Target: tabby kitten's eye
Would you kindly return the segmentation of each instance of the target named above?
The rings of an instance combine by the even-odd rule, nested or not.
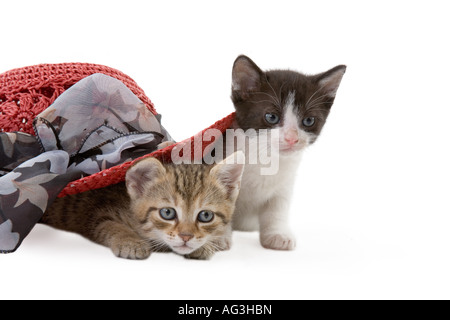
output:
[[[171,208],[164,208],[160,210],[160,215],[163,219],[168,220],[173,220],[177,217],[177,213],[176,213],[175,209]]]
[[[210,222],[212,221],[214,217],[214,213],[210,211],[204,210],[205,211],[201,211],[198,216],[198,220],[205,223]]]
[[[304,119],[303,120],[302,122],[304,126],[309,127],[313,126],[315,123],[315,118],[313,117],[308,117]]]
[[[265,113],[265,118],[266,122],[272,125],[278,124],[280,122],[280,118],[277,114],[271,113],[267,113],[266,115]]]

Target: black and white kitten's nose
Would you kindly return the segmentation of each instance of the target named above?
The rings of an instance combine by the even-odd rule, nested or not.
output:
[[[180,233],[179,236],[182,240],[186,243],[194,237],[193,234],[185,233]]]
[[[298,131],[293,129],[290,129],[285,133],[284,138],[285,142],[289,145],[292,146],[298,143],[299,142],[299,138]]]

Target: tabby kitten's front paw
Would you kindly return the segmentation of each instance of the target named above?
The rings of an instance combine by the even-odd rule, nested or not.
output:
[[[214,241],[213,243],[217,250],[218,251],[227,251],[231,249],[232,241],[232,237],[230,236],[227,236],[223,237],[219,240]]]
[[[141,260],[146,259],[150,256],[151,252],[151,247],[149,244],[138,238],[128,238],[126,239],[119,239],[114,242],[111,247],[112,251],[117,257],[122,258],[134,260]]]
[[[161,143],[157,146],[157,150],[160,150],[172,145],[176,143],[177,142],[171,141],[167,141],[162,143]]]
[[[203,248],[201,248],[195,251],[190,254],[183,256],[188,259],[203,260],[207,260],[211,259],[214,254],[214,252],[207,250]]]
[[[267,249],[280,250],[294,250],[296,246],[296,241],[294,236],[289,232],[285,232],[281,233],[261,233],[260,237],[260,241],[263,247]]]

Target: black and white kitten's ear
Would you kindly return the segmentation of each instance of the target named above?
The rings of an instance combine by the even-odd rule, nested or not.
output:
[[[342,79],[346,71],[346,65],[339,65],[322,74],[318,75],[318,83],[322,90],[324,92],[331,98],[335,98],[336,94]]]
[[[127,189],[129,194],[132,199],[136,199],[145,195],[146,186],[147,187],[151,186],[151,184],[159,180],[166,172],[166,170],[160,161],[155,158],[151,157],[142,160],[133,165],[126,173],[126,180],[125,178]]]
[[[244,169],[245,161],[245,154],[241,151],[237,151],[214,166],[211,170],[210,175],[217,179],[227,190],[228,195],[231,199],[236,200],[240,190],[242,177]]]
[[[259,91],[261,87],[261,80],[264,73],[251,59],[246,56],[242,55],[235,60],[233,67],[232,76],[232,88],[233,92],[238,93],[242,99],[247,99],[251,92]]]

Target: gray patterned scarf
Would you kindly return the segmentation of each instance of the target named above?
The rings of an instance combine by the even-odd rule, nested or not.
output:
[[[102,74],[95,74],[80,81],[65,92],[47,109],[34,119],[35,136],[22,133],[0,133],[0,252],[7,253],[15,251],[65,186],[70,182],[137,158],[155,151],[161,142],[172,140],[155,115],[119,80]]]

